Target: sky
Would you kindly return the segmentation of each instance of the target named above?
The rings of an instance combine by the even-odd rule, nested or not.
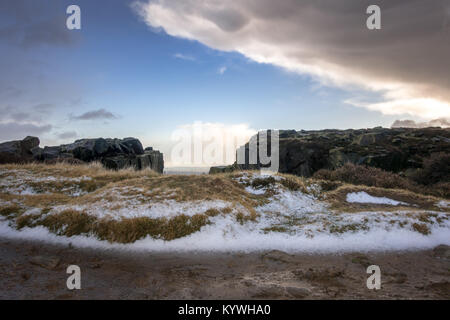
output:
[[[390,127],[396,120],[411,120],[422,125],[439,118],[444,124],[450,117],[450,1],[396,0],[345,0],[341,1],[285,0],[278,1],[262,0],[223,1],[209,0],[115,0],[101,1],[79,0],[2,0],[0,7],[0,141],[21,139],[28,135],[40,136],[41,146],[68,143],[81,138],[112,137],[137,137],[145,144],[170,155],[173,131],[197,123],[224,128],[238,128],[243,135],[262,129],[302,129]],[[366,27],[367,7],[375,3],[381,7],[382,30],[370,30]],[[73,3],[81,8],[81,30],[67,30],[66,25],[66,9]]]

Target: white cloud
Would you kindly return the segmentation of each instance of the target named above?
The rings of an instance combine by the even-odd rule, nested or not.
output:
[[[329,0],[319,1],[307,0],[303,1],[287,0],[280,3],[270,0],[250,0],[219,2],[215,0],[196,1],[192,0],[151,1],[136,3],[135,8],[149,26],[165,30],[169,35],[198,41],[217,50],[238,52],[256,62],[272,64],[297,73],[309,75],[322,84],[347,89],[359,89],[377,92],[385,100],[377,103],[351,103],[355,105],[388,114],[407,114],[428,118],[450,116],[450,86],[449,82],[450,66],[447,59],[450,55],[449,32],[443,26],[449,25],[448,4],[445,0],[426,2],[418,0],[400,0],[393,2],[381,0],[374,1],[382,8],[382,30],[369,31],[365,24],[368,1],[341,1]]]
[[[177,53],[173,55],[173,57],[179,59],[189,61],[194,61],[196,60],[195,57],[194,57],[190,55],[186,55],[181,53]]]
[[[227,71],[227,67],[225,66],[223,66],[218,69],[218,74],[222,75]]]

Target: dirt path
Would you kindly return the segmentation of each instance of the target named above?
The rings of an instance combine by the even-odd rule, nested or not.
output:
[[[370,254],[357,253],[337,255],[313,255],[301,254],[291,255],[278,251],[262,253],[240,254],[124,253],[126,252],[79,249],[71,247],[0,239],[0,299],[253,299],[425,299],[450,299],[450,247],[443,247],[433,250],[414,252],[398,252]],[[373,291],[366,288],[366,267],[373,264],[381,267],[382,290]],[[82,290],[69,291],[66,287],[66,267],[73,264],[80,266]]]

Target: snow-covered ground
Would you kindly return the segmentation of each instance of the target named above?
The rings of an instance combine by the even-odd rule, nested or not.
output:
[[[289,252],[332,252],[386,250],[409,250],[430,248],[440,244],[450,245],[450,224],[448,212],[419,210],[375,211],[345,213],[333,211],[328,203],[314,196],[321,190],[317,184],[308,186],[309,193],[288,190],[278,183],[284,177],[274,176],[275,183],[269,187],[259,188],[252,187],[252,180],[267,178],[267,176],[245,174],[234,180],[245,185],[245,192],[262,197],[270,187],[273,192],[265,203],[254,208],[259,217],[253,220],[238,221],[235,213],[247,210],[243,205],[220,200],[188,201],[178,202],[172,199],[156,199],[152,201],[145,201],[138,196],[145,191],[139,187],[115,187],[101,193],[96,194],[94,199],[78,205],[68,204],[54,206],[46,215],[56,214],[68,209],[80,210],[98,218],[110,218],[116,220],[139,217],[158,218],[164,217],[171,218],[181,214],[189,216],[201,214],[210,209],[219,209],[232,208],[226,213],[222,213],[210,218],[210,223],[197,232],[185,237],[169,241],[148,237],[129,244],[112,244],[88,235],[70,237],[56,236],[43,227],[27,228],[17,231],[5,217],[0,222],[0,233],[2,237],[36,240],[75,245],[81,247],[116,248],[131,250],[160,251],[168,250],[187,251],[194,250],[209,251],[248,251],[277,249]],[[365,192],[348,193],[346,200],[351,203],[367,203],[397,206],[408,204],[383,197],[374,197]],[[31,182],[34,177],[22,174],[13,178],[4,177],[0,179],[1,192],[15,194],[16,188]],[[29,208],[26,214],[41,214],[40,210],[36,208]],[[170,196],[176,190],[166,190],[165,196]],[[442,200],[441,207],[446,209],[449,203]],[[425,227],[426,232],[418,232],[417,226]],[[108,195],[116,200],[112,201],[102,199]],[[46,181],[59,177],[37,178]]]
[[[381,251],[429,249],[441,244],[450,245],[449,233],[450,227],[448,223],[441,227],[437,226],[431,229],[431,235],[425,236],[409,229],[399,228],[385,229],[381,226],[374,227],[367,231],[350,232],[342,235],[326,233],[322,233],[312,236],[300,233],[296,234],[274,233],[265,233],[258,230],[257,225],[239,225],[231,216],[214,217],[212,224],[203,227],[201,231],[182,238],[169,241],[158,240],[148,237],[130,244],[112,244],[105,241],[99,241],[93,237],[83,236],[66,237],[53,234],[43,227],[25,228],[19,231],[10,227],[7,222],[0,222],[0,234],[4,237],[14,239],[24,239],[61,244],[71,244],[77,247],[85,247],[109,249],[115,248],[119,249],[145,251],[245,251],[282,250],[288,252],[306,252],[317,253],[363,251]]]

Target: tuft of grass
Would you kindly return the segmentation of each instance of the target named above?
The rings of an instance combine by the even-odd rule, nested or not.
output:
[[[363,230],[368,230],[368,228],[366,225],[362,224],[354,223],[355,224],[341,225],[330,225],[329,228],[330,233],[336,233],[343,234],[349,232],[355,232]]]
[[[268,188],[274,185],[276,182],[275,178],[271,176],[267,177],[261,178],[256,178],[251,182],[251,186],[255,189],[259,189]]]
[[[251,214],[245,214],[241,212],[238,212],[235,217],[238,222],[242,225],[243,225],[247,222],[254,221],[256,221],[258,216],[257,212],[253,210],[249,213]]]
[[[23,210],[20,206],[16,205],[8,205],[8,206],[0,208],[0,215],[5,217],[7,218],[11,217],[18,216],[23,212]]]
[[[305,189],[305,188],[304,184],[299,181],[300,179],[289,176],[290,177],[284,177],[284,178],[280,180],[280,183],[286,188],[291,191],[304,191]]]
[[[287,228],[283,226],[272,226],[270,227],[264,228],[263,231],[265,233],[276,232],[280,233],[284,233],[288,232],[288,228]]]
[[[48,215],[41,221],[37,223],[46,227],[52,232],[56,234],[70,237],[83,234],[88,234],[92,231],[92,227],[96,219],[95,217],[89,215],[84,212],[80,212],[76,210],[71,209],[60,212],[62,213],[52,215]]]
[[[414,223],[412,226],[414,230],[424,235],[429,235],[431,232],[429,228],[426,224],[422,223]]]

